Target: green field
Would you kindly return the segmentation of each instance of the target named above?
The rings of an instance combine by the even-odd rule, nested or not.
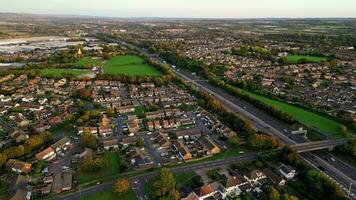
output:
[[[118,74],[122,74],[130,76],[143,76],[147,75],[152,76],[160,76],[163,74],[157,70],[153,67],[147,64],[145,64],[145,61],[141,57],[133,55],[125,55],[123,56],[117,56],[113,58],[108,61],[107,62],[104,67],[104,71],[106,74],[110,74],[114,75]]]
[[[337,130],[338,125],[342,124],[325,116],[320,115],[306,109],[301,108],[290,104],[275,100],[259,95],[252,93],[247,91],[241,90],[242,91],[249,94],[250,96],[267,104],[275,107],[287,113],[292,116],[297,120],[304,124],[315,128],[326,134],[328,134],[334,137],[335,138],[340,138],[339,132]]]
[[[84,67],[101,66],[102,64],[102,60],[94,58],[89,57],[85,57],[81,59],[73,64],[74,66],[79,67]]]
[[[319,63],[323,61],[327,61],[327,58],[325,57],[310,56],[300,55],[289,55],[291,56],[287,56],[287,62],[293,64],[299,63],[298,62],[299,60],[304,59],[307,61],[305,62],[315,63]]]
[[[71,74],[76,77],[86,74],[89,74],[90,72],[89,70],[79,69],[71,69],[53,68],[46,68],[48,69],[43,69],[39,70],[40,76],[52,76],[56,78],[61,78],[64,73],[68,73]]]
[[[79,183],[83,183],[91,181],[99,178],[100,177],[102,178],[107,177],[118,174],[120,171],[120,164],[119,155],[118,157],[117,153],[113,153],[109,152],[111,153],[105,153],[104,155],[107,163],[107,167],[95,173],[79,172],[77,177]]]
[[[109,189],[110,190],[106,190],[99,192],[98,192],[92,195],[82,197],[80,200],[119,200],[117,199],[124,200],[138,200],[137,196],[135,194],[132,190],[126,194],[122,196],[119,196],[113,192]]]

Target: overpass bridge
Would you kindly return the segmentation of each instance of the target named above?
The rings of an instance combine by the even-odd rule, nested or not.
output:
[[[295,150],[297,153],[301,153],[306,152],[319,150],[326,149],[332,150],[335,147],[340,145],[344,145],[348,142],[347,141],[346,139],[340,139],[336,140],[327,140],[312,142],[301,143],[297,144],[291,145],[291,148]]]

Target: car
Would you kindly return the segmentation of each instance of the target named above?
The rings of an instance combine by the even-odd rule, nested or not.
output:
[[[244,154],[244,151],[239,151],[239,154]]]
[[[147,135],[151,135],[153,133],[151,132],[147,132]]]
[[[62,170],[66,170],[70,168],[67,166],[62,166]]]
[[[102,183],[100,181],[96,183],[96,185],[100,185]]]
[[[331,157],[330,160],[333,160],[331,161],[336,162],[335,158],[333,157]]]

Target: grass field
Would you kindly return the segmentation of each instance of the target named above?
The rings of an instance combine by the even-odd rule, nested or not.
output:
[[[294,118],[302,123],[320,130],[322,132],[330,135],[334,137],[334,138],[338,138],[342,137],[338,134],[337,128],[340,123],[325,116],[320,115],[306,109],[301,108],[297,106],[292,105],[279,101],[275,100],[246,91],[242,91],[247,93],[254,98],[263,102],[269,105],[272,105],[294,117]]]
[[[146,75],[153,76],[160,76],[163,74],[157,70],[153,67],[147,64],[145,64],[145,62],[141,57],[133,55],[125,55],[123,56],[117,56],[113,58],[108,61],[107,62],[104,67],[104,72],[107,74],[111,74],[113,75],[118,74],[122,74],[130,76],[142,76]]]
[[[95,173],[79,172],[77,178],[78,176],[78,182],[80,183],[84,183],[93,180],[97,179],[99,177],[105,177],[114,175],[119,173],[120,171],[120,161],[118,156],[117,153],[113,153],[109,152],[111,153],[105,153],[105,156],[104,154],[107,163],[107,167]]]
[[[89,57],[85,57],[80,60],[74,63],[73,65],[77,67],[84,67],[89,66],[87,67],[96,66],[101,66],[102,64],[102,60],[94,58]]]
[[[117,199],[124,200],[138,200],[137,196],[135,194],[132,190],[130,191],[126,194],[122,196],[119,196],[113,192],[109,189],[110,190],[106,190],[99,192],[98,192],[92,195],[82,197],[80,200],[119,200]]]
[[[43,69],[39,70],[41,76],[52,76],[56,78],[61,78],[63,74],[64,73],[68,73],[72,74],[72,75],[77,77],[85,74],[89,74],[90,72],[89,70],[79,69],[67,69],[53,68],[49,68],[47,69]]]
[[[299,60],[304,59],[308,62],[313,63],[319,63],[323,61],[327,61],[327,58],[325,57],[308,56],[300,55],[289,55],[291,56],[287,56],[287,62],[293,64],[299,63],[298,62]]]

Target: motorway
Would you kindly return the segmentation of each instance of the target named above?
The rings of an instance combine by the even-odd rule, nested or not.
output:
[[[184,173],[200,169],[215,168],[225,166],[235,162],[248,161],[256,161],[257,157],[256,153],[249,153],[244,155],[218,160],[203,162],[189,164],[179,167],[171,168],[171,171],[175,174]],[[106,182],[104,183],[81,189],[78,192],[60,195],[56,197],[56,199],[65,200],[74,200],[81,199],[81,197],[96,193],[102,191],[107,190],[112,188],[113,182]],[[157,171],[148,172],[140,175],[130,177],[128,179],[132,188],[141,200],[147,200],[147,196],[145,195],[144,188],[144,183],[150,179],[156,176]]]

